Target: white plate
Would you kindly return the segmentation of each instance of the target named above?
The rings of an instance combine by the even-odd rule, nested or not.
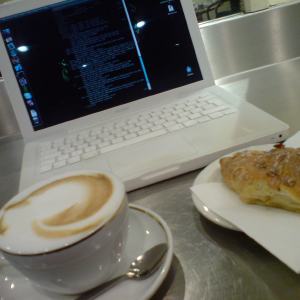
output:
[[[226,228],[238,231],[242,231],[240,229],[228,221],[212,211],[209,207],[205,206],[201,200],[192,193],[192,198],[195,205],[199,212],[205,217],[216,224]],[[218,159],[206,167],[196,178],[193,184],[193,186],[200,184],[206,183],[217,182],[224,182],[222,178],[221,172],[220,170],[219,159]],[[230,156],[237,152],[243,151],[247,149],[250,150],[264,150],[268,151],[273,148],[273,144],[266,145],[254,146],[236,151],[224,156]]]
[[[126,273],[130,264],[136,257],[155,245],[161,243],[167,243],[169,246],[165,261],[158,271],[154,273],[151,277],[141,281],[129,280],[124,281],[102,295],[95,298],[98,300],[113,300],[117,299],[128,300],[147,300],[155,293],[162,283],[167,274],[170,267],[173,255],[173,241],[170,229],[163,219],[155,213],[143,207],[131,204],[129,212],[129,234],[125,252],[124,260],[116,272],[113,277],[122,274]],[[65,296],[47,292],[38,289],[26,278],[12,267],[4,264],[0,270],[0,300],[53,300],[55,299],[68,300],[77,298],[73,296]]]

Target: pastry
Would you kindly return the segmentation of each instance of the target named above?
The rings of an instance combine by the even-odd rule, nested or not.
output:
[[[275,148],[269,151],[246,150],[235,154],[231,157],[225,157],[220,159],[221,172],[224,182],[239,195],[242,201],[247,204],[255,204],[275,207],[295,212],[300,213],[300,148],[285,148],[283,144],[277,144]]]

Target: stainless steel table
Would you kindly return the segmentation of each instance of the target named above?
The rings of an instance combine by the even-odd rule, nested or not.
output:
[[[168,224],[173,234],[174,242],[174,255],[171,268],[164,282],[151,300],[186,300],[207,299],[238,300],[253,299],[257,300],[280,299],[288,300],[295,299],[300,299],[300,275],[296,274],[253,240],[243,233],[229,230],[214,224],[201,216],[193,204],[191,197],[190,189],[194,180],[201,170],[197,170],[157,184],[134,191],[129,193],[129,202],[144,206],[158,213]],[[291,134],[296,133],[300,128],[300,120],[299,116],[300,108],[300,60],[293,60],[220,80],[216,83],[227,89],[289,124]],[[17,135],[0,140],[0,206],[17,193],[24,143],[21,136]]]

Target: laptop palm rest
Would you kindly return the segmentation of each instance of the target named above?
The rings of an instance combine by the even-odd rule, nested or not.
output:
[[[113,173],[122,178],[133,174],[141,172],[145,173],[158,167],[163,167],[168,165],[172,162],[176,161],[185,157],[193,155],[197,153],[197,150],[182,136],[178,134],[167,136],[153,140],[150,140],[134,147],[129,147],[121,151],[123,152],[109,155],[108,160]]]

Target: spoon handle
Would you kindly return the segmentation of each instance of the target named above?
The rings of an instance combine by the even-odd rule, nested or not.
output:
[[[129,277],[125,274],[114,278],[95,288],[85,293],[84,293],[75,299],[76,300],[92,300],[116,285],[124,280],[128,278]]]

